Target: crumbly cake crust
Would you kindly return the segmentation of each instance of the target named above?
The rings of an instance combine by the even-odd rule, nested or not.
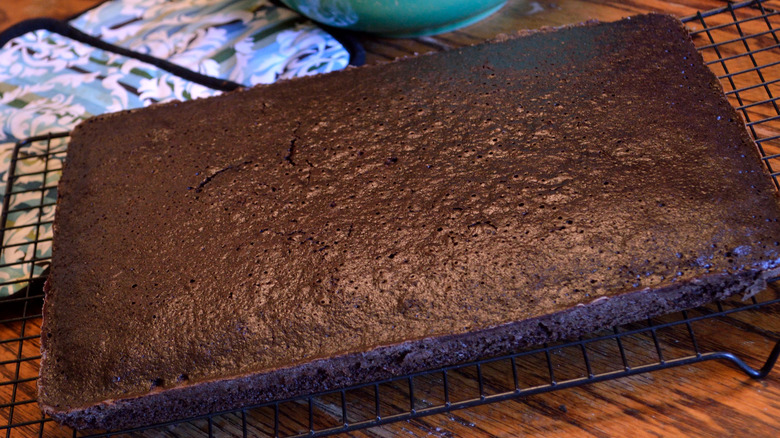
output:
[[[168,104],[89,119],[74,130],[59,191],[51,275],[46,287],[39,396],[44,411],[59,421],[80,428],[120,428],[237,407],[501,353],[738,294],[755,294],[777,270],[780,212],[775,191],[742,121],[725,99],[715,76],[705,67],[680,21],[667,16],[646,15],[611,23],[566,28],[397,62],[278,83],[191,102]]]

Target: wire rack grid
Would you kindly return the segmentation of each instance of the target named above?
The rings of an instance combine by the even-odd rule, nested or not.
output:
[[[769,289],[746,302],[735,299],[596,333],[574,340],[540,347],[508,355],[317,394],[131,430],[95,433],[77,432],[61,426],[41,414],[36,401],[36,383],[38,372],[43,277],[50,261],[51,229],[56,199],[56,186],[67,150],[68,133],[24,140],[15,145],[5,186],[0,233],[0,287],[16,292],[0,302],[0,433],[9,436],[236,436],[319,436],[365,428],[485,404],[678,366],[712,360],[728,360],[753,378],[765,377],[780,354],[780,333],[753,325],[759,315],[776,314],[780,306],[780,284],[772,283]],[[780,62],[779,12],[758,1],[749,1],[702,13],[684,19],[706,63],[717,74],[729,99],[744,117],[777,186],[780,173]],[[714,342],[720,330],[734,330],[734,323],[751,334],[776,343],[758,371]]]

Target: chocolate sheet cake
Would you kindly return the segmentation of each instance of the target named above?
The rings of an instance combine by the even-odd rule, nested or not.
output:
[[[487,356],[692,306],[729,295],[757,293],[778,270],[780,227],[777,195],[742,121],[728,103],[714,75],[704,66],[680,21],[650,14],[613,23],[571,27],[390,63],[279,83],[192,102],[168,104],[92,118],[75,129],[59,191],[52,264],[44,310],[40,403],[47,414],[71,426],[110,429],[191,416]]]

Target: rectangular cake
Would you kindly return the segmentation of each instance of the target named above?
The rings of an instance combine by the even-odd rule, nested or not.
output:
[[[777,193],[742,122],[727,101],[714,75],[704,66],[682,23],[666,15],[644,15],[609,24],[590,24],[517,36],[476,46],[229,93],[218,97],[96,117],[75,128],[59,190],[51,272],[46,288],[39,397],[44,413],[77,428],[114,429],[185,417],[313,392],[498,354],[700,304],[734,294],[754,295],[778,272],[780,229]]]

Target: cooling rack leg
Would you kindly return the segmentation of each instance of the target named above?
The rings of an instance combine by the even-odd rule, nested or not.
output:
[[[767,377],[780,357],[780,341],[777,341],[774,347],[770,353],[766,361],[759,371],[748,365],[741,359],[732,353],[726,352],[721,352],[707,353],[700,358],[703,360],[726,360],[731,362],[747,375],[755,379],[762,379]]]
[[[780,341],[777,341],[767,360],[762,368],[756,378],[765,378],[773,368],[777,361],[780,356]]]

